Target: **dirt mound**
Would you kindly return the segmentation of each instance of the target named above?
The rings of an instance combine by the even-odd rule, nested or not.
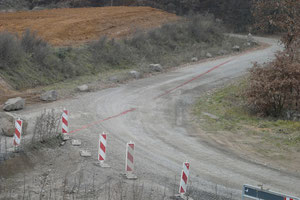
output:
[[[28,11],[12,13],[0,13],[0,31],[8,31],[21,33],[28,28],[37,32],[39,36],[52,44],[57,46],[62,45],[68,45],[81,44],[88,41],[97,39],[101,36],[105,35],[116,38],[126,36],[138,29],[148,29],[159,26],[164,23],[179,19],[176,15],[148,7],[99,7],[95,8],[70,8],[35,11]]]

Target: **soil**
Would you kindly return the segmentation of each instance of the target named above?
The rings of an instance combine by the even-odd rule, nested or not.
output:
[[[95,40],[105,35],[111,38],[118,38],[130,35],[139,29],[145,30],[157,27],[167,22],[178,20],[180,18],[174,14],[169,13],[156,9],[148,7],[126,7],[121,7],[72,8],[55,9],[36,11],[25,11],[13,13],[0,13],[0,31],[16,32],[21,35],[27,28],[38,33],[39,36],[53,45],[58,46],[76,45],[84,43],[88,41]]]

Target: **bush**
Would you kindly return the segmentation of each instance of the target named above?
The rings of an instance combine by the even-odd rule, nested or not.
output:
[[[1,32],[0,35],[0,69],[9,68],[13,68],[20,63],[24,54],[24,53],[21,47],[20,42],[16,36],[11,34],[7,32]]]
[[[275,61],[271,63],[264,67],[257,64],[250,70],[250,74],[249,85],[246,95],[248,98],[248,102],[255,111],[261,114],[274,116],[276,117],[284,115],[284,111],[300,111],[300,63],[299,54],[293,55],[285,51],[277,54]]]
[[[165,67],[169,67],[183,63],[190,62],[192,57],[204,58],[207,51],[213,55],[217,55],[221,48],[226,51],[230,52],[233,45],[238,45],[243,46],[244,41],[230,38],[223,35],[224,31],[221,24],[217,23],[213,16],[209,15],[197,15],[191,16],[178,22],[164,25],[159,28],[154,29],[147,32],[143,31],[138,31],[132,36],[128,38],[115,40],[103,37],[97,41],[91,43],[77,48],[70,47],[64,48],[53,48],[40,38],[33,32],[26,30],[20,38],[14,35],[7,33],[1,33],[0,38],[0,73],[14,86],[19,89],[49,84],[82,75],[95,74],[113,69],[125,69],[146,66],[151,63],[159,63]]]
[[[26,53],[30,54],[35,60],[41,63],[44,63],[44,59],[49,55],[50,48],[48,44],[43,40],[37,36],[35,32],[31,32],[28,28],[22,35],[21,42],[22,47]]]
[[[52,109],[53,110],[44,110],[41,114],[41,115],[37,117],[36,121],[32,138],[32,143],[39,142],[44,142],[51,138],[58,136],[59,133],[58,132],[60,116]]]

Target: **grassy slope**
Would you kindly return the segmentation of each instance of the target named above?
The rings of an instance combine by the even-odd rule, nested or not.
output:
[[[202,96],[194,107],[194,113],[197,117],[199,126],[210,134],[216,134],[214,135],[222,134],[231,133],[227,135],[234,135],[234,141],[228,141],[231,143],[235,143],[235,142],[247,144],[257,153],[271,158],[276,155],[280,159],[289,159],[286,157],[298,155],[300,151],[300,121],[289,121],[281,119],[267,118],[259,117],[250,113],[244,103],[243,92],[246,88],[246,79],[240,80],[203,97]],[[207,116],[206,112],[215,115],[218,119]]]
[[[110,71],[135,69],[139,71],[143,72],[149,63],[160,63],[166,68],[176,66],[186,62],[190,62],[192,57],[205,58],[207,51],[214,56],[220,55],[220,50],[226,53],[231,53],[233,45],[239,45],[242,50],[248,47],[244,45],[245,41],[241,39],[228,37],[223,35],[224,30],[221,25],[216,23],[214,19],[210,16],[195,16],[179,22],[165,25],[160,28],[147,32],[147,33],[140,31],[130,38],[119,40],[109,40],[103,37],[98,41],[80,47],[54,48],[41,41],[35,36],[29,33],[25,33],[23,37],[19,39],[14,38],[4,33],[0,36],[0,45],[3,49],[0,53],[0,70],[1,75],[17,89],[21,89],[51,84],[72,79],[76,79],[82,76],[100,76]],[[8,60],[6,55],[10,55],[11,59]]]

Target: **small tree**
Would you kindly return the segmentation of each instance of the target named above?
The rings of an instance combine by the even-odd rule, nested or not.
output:
[[[254,26],[257,30],[268,33],[273,33],[279,31],[283,33],[281,40],[287,49],[294,43],[299,42],[300,28],[300,0],[253,0],[252,12],[255,20]]]
[[[281,54],[277,54],[276,60],[266,66],[261,66],[257,64],[250,70],[249,87],[247,94],[249,103],[254,106],[255,111],[262,114],[275,116],[276,117],[280,116],[283,112],[287,110],[300,111],[300,61],[299,56],[297,59],[290,57],[288,54],[285,53]]]
[[[299,49],[300,45],[300,16],[299,12],[300,8],[300,4],[299,0],[254,0],[254,6],[253,13],[256,20],[255,26],[266,32],[274,29],[282,31],[283,33],[281,40],[285,47],[284,52],[278,52],[274,61],[266,66],[255,65],[250,71],[249,87],[246,94],[248,98],[248,102],[257,112],[278,117],[288,110],[296,111],[300,111],[300,53]]]

